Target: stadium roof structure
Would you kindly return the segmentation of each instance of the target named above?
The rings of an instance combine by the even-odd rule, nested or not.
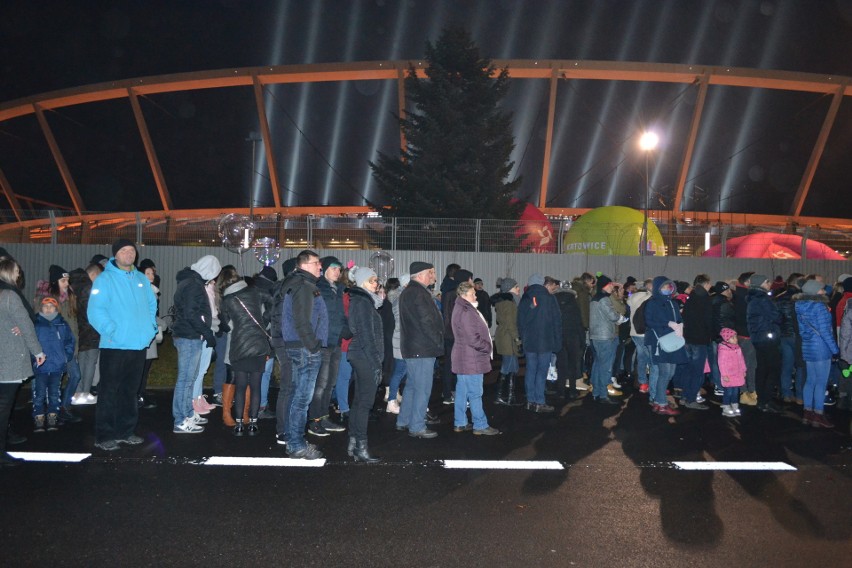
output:
[[[337,206],[324,204],[288,207],[281,198],[288,188],[281,186],[281,157],[276,152],[276,137],[267,113],[270,85],[359,81],[395,81],[397,96],[394,112],[405,113],[405,74],[410,67],[424,77],[424,61],[380,61],[240,68],[135,78],[45,93],[0,104],[0,127],[12,120],[35,117],[71,205],[47,202],[36,187],[16,187],[4,173],[5,166],[0,155],[0,188],[11,212],[2,222],[3,228],[41,226],[50,221],[44,218],[34,218],[33,209],[62,209],[65,222],[129,218],[207,218],[226,213],[251,211],[261,215],[273,213],[286,216],[313,215],[362,215],[373,211],[368,205]],[[831,147],[833,131],[849,129],[838,125],[841,106],[852,97],[851,77],[727,67],[652,63],[571,60],[493,60],[496,69],[507,68],[512,79],[536,79],[548,82],[543,158],[537,167],[540,171],[534,203],[548,215],[580,215],[590,208],[558,206],[551,197],[556,190],[550,181],[555,161],[567,159],[554,154],[554,131],[557,127],[558,92],[566,82],[582,81],[681,84],[695,92],[687,122],[669,151],[672,158],[671,197],[665,208],[652,207],[652,215],[689,223],[693,220],[756,225],[818,225],[822,227],[852,228],[852,220],[840,217],[819,217],[803,215],[804,205],[814,190],[814,181],[824,155]],[[708,93],[721,88],[816,94],[823,103],[812,122],[809,154],[785,213],[777,214],[723,210],[720,203],[706,203],[705,210],[684,210],[685,193],[694,177],[696,147],[709,123],[727,119],[707,112]],[[162,94],[239,87],[252,89],[272,206],[253,208],[175,208],[168,176],[160,165],[157,136],[152,133],[140,99]],[[81,105],[97,105],[122,100],[130,107],[135,125],[133,135],[141,141],[147,165],[159,208],[141,212],[95,212],[86,190],[79,187],[65,156],[66,143],[59,142],[49,119],[51,112]],[[406,144],[400,133],[400,144]]]

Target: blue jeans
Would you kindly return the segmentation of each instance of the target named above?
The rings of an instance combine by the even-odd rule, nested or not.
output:
[[[395,400],[398,394],[399,388],[406,376],[407,372],[407,366],[404,359],[398,359],[394,358],[394,371],[389,381],[388,401]]]
[[[408,373],[408,377],[405,395],[402,402],[400,412],[397,419],[397,426],[408,428],[410,432],[420,432],[426,429],[425,417],[431,392],[436,358],[405,358]]]
[[[807,380],[804,387],[804,410],[813,410],[822,413],[824,408],[825,396],[825,392],[831,366],[831,360],[828,359],[820,361],[806,361],[807,373]]]
[[[339,364],[337,379],[335,387],[335,393],[340,413],[347,413],[350,411],[349,398],[349,390],[353,371],[351,365],[348,360],[346,354],[342,354]]]
[[[205,346],[203,346],[200,358],[198,373],[193,383],[192,398],[195,399],[201,396],[203,392],[203,380],[209,367],[212,358],[213,348]]]
[[[696,344],[686,344],[686,352],[689,360],[684,378],[683,391],[683,398],[688,402],[695,402],[701,386],[704,380],[704,368],[707,361],[708,349],[708,345]]]
[[[526,398],[528,403],[545,404],[545,385],[552,354],[551,352],[544,352],[540,353],[526,352],[526,369],[524,378]]]
[[[653,397],[653,401],[660,405],[664,405],[668,404],[666,393],[669,383],[674,375],[678,365],[671,363],[663,363],[659,362],[654,364],[658,371],[656,377],[652,373],[649,387],[649,391]]]
[[[225,333],[217,336],[217,341],[215,349],[217,357],[214,363],[213,384],[213,390],[214,394],[218,394],[222,393],[223,385],[227,375],[226,358],[228,346],[228,341],[229,333]]]
[[[313,354],[305,348],[287,348],[287,353],[292,365],[293,396],[290,406],[287,421],[287,444],[288,452],[295,452],[306,448],[305,433],[305,428],[307,421],[307,411],[313,397],[314,388],[321,363],[321,350]]]
[[[795,369],[796,381],[796,394],[797,398],[802,398],[804,383],[804,371],[797,365],[796,354],[796,336],[782,336],[780,345],[781,353],[781,372],[780,377],[781,395],[785,398],[794,398],[793,381],[793,374]]]
[[[644,336],[631,336],[636,348],[637,368],[639,384],[648,384],[649,380],[648,376],[651,368],[652,368],[650,351],[645,347]]]
[[[53,373],[39,373],[35,374],[33,390],[33,408],[32,413],[33,417],[47,413],[54,414],[58,414],[60,407],[60,385],[63,372],[55,372]]]
[[[193,415],[192,398],[194,381],[197,377],[204,343],[202,339],[194,339],[174,337],[173,342],[178,354],[178,374],[173,397],[172,412],[175,426],[179,426],[186,419]]]
[[[474,430],[482,430],[488,428],[488,422],[482,406],[483,384],[483,374],[471,375],[458,374],[457,379],[454,412],[454,425],[457,427],[463,427],[467,425],[466,405],[469,403]]]
[[[519,366],[518,357],[514,355],[502,355],[501,374],[517,373],[519,370]]]
[[[66,371],[68,375],[68,379],[62,398],[62,406],[67,407],[71,405],[71,398],[76,392],[81,379],[81,370],[77,359],[76,357],[67,363]]]
[[[266,362],[263,374],[262,373],[260,388],[260,407],[265,409],[268,405],[268,394],[272,371],[274,366],[274,358],[270,357]]]
[[[738,404],[739,400],[739,387],[724,387],[723,392],[723,397],[722,404],[725,405]]]
[[[718,364],[718,344],[714,341],[709,344],[708,357],[712,381],[715,387],[722,390],[721,375]],[[739,391],[739,387],[737,387],[737,391]]]
[[[616,350],[618,346],[618,338],[604,340],[592,339],[595,355],[591,376],[593,388],[593,393],[595,398],[604,398],[608,396],[607,387],[611,381],[611,372]]]

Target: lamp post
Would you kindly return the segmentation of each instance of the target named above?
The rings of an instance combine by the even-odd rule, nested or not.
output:
[[[648,227],[649,209],[650,191],[649,162],[650,154],[657,146],[659,142],[659,138],[657,134],[650,131],[645,131],[641,136],[639,142],[640,147],[645,153],[645,161],[646,187],[644,209],[644,214],[641,243],[640,256],[647,256],[648,236]]]

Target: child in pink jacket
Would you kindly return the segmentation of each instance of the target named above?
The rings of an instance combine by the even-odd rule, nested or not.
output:
[[[746,366],[743,354],[738,342],[737,332],[729,328],[724,328],[719,332],[723,340],[718,347],[718,362],[723,390],[724,390],[722,407],[723,415],[727,417],[735,417],[741,415],[738,402],[739,388],[745,384]]]

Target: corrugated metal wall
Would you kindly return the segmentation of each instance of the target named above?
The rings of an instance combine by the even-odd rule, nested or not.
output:
[[[640,280],[662,274],[674,279],[690,281],[699,273],[708,273],[714,280],[734,278],[744,271],[754,271],[770,276],[781,275],[785,277],[792,272],[823,274],[831,283],[842,273],[852,273],[852,261],[745,259],[684,257],[620,257],[606,256],[503,253],[388,251],[395,260],[394,276],[407,272],[410,261],[421,260],[434,263],[440,281],[448,264],[455,262],[482,278],[489,293],[495,292],[495,282],[498,277],[511,276],[523,285],[534,272],[562,279],[572,278],[584,272],[603,272],[619,282],[632,275]],[[85,266],[94,254],[110,255],[110,248],[102,245],[2,244],[23,266],[27,277],[25,293],[30,299],[33,295],[36,281],[46,278],[50,264],[57,264],[68,270]],[[224,264],[232,264],[240,268],[240,256],[221,247],[140,246],[139,257],[153,260],[161,277],[161,310],[163,314],[171,305],[175,287],[174,275],[182,268],[188,266],[204,255],[213,254]],[[332,254],[345,262],[351,259],[364,266],[376,251],[319,249],[317,253],[322,256]],[[247,273],[254,274],[262,267],[254,256],[246,253],[243,259]],[[299,253],[297,249],[284,249],[282,259]]]

